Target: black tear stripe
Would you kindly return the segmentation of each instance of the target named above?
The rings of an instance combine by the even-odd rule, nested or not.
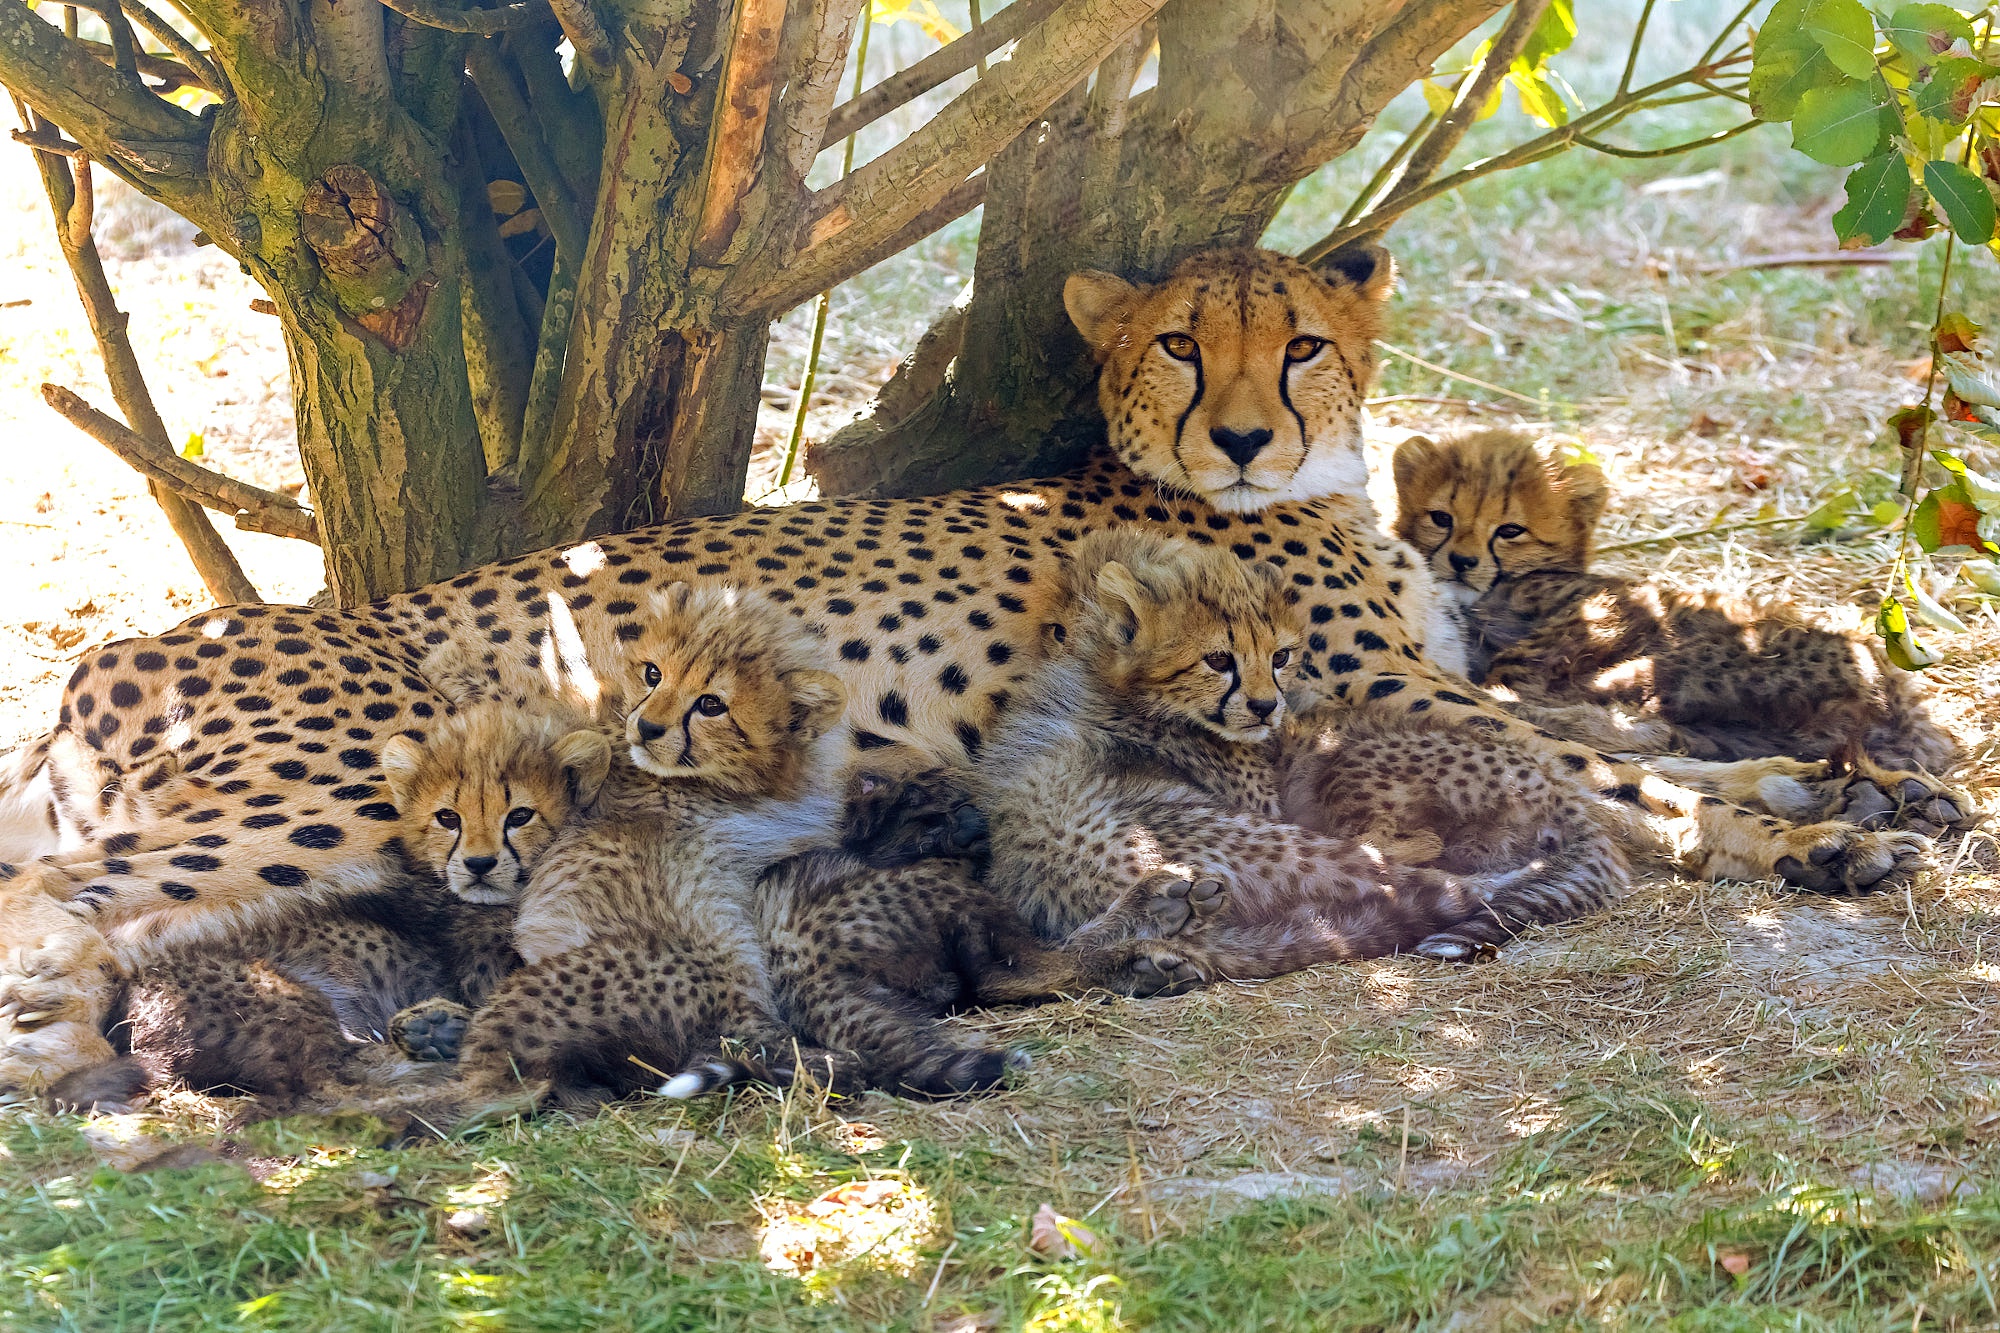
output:
[[[1182,445],[1185,422],[1202,400],[1205,393],[1205,375],[1198,348],[1196,358],[1192,363],[1196,379],[1196,388],[1192,399],[1177,419],[1173,453],[1175,462],[1184,478],[1190,477],[1182,453]]]
[[[1310,449],[1310,437],[1302,415],[1292,402],[1289,391],[1289,373],[1292,363],[1286,359],[1281,365],[1278,385],[1281,399],[1285,407],[1294,418],[1299,428],[1301,439],[1301,453],[1297,462],[1291,471],[1294,478],[1303,466]]]

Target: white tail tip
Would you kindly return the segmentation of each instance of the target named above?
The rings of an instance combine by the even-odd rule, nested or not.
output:
[[[705,1080],[701,1074],[690,1072],[685,1072],[672,1077],[658,1088],[658,1095],[671,1099],[686,1100],[697,1096],[705,1087]]]

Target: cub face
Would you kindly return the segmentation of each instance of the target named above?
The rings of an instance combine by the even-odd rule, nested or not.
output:
[[[1442,589],[1466,605],[1501,579],[1541,571],[1584,572],[1589,565],[1594,528],[1607,498],[1601,470],[1589,465],[1566,465],[1517,431],[1477,431],[1439,441],[1414,436],[1397,448],[1393,466],[1398,498],[1397,535],[1419,551]]]
[[[1220,510],[1251,513],[1283,501],[1365,492],[1367,478],[1361,439],[1362,402],[1375,370],[1373,340],[1380,330],[1382,305],[1393,287],[1394,264],[1385,250],[1369,245],[1339,252],[1315,270],[1281,254],[1253,249],[1201,253],[1181,263],[1164,282],[1140,287],[1105,272],[1077,272],[1064,285],[1065,308],[1100,362],[1099,395],[1112,446],[1128,466],[1170,488],[1197,494]]]
[[[476,705],[447,719],[422,742],[400,734],[384,744],[381,760],[400,820],[403,846],[415,860],[435,871],[457,897],[479,904],[512,903],[519,898],[540,855],[573,812],[594,802],[609,770],[610,742],[595,730],[571,729],[558,719],[525,712],[517,705],[491,702]]]
[[[1110,530],[1089,535],[1075,547],[1071,568],[1071,611],[1062,632],[1072,651],[1113,695],[1119,708],[1154,720],[1201,727],[1234,743],[1266,740],[1286,716],[1284,685],[1299,649],[1299,635],[1280,573],[1262,562],[1245,562],[1227,550],[1126,530]]]
[[[724,587],[694,588],[680,582],[653,596],[637,638],[615,641],[606,677],[612,697],[624,700],[623,737],[631,762],[643,771],[671,780],[699,780],[728,793],[784,793],[798,776],[809,745],[833,725],[845,705],[845,690],[838,678],[824,668],[823,647],[804,624],[762,594]]]

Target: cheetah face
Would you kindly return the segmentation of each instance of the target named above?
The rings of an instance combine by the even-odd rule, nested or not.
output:
[[[382,761],[401,821],[403,845],[411,858],[439,875],[452,893],[469,902],[496,905],[518,901],[542,853],[574,811],[593,802],[610,768],[610,741],[594,730],[565,731],[560,722],[496,703],[476,706],[455,716],[422,742],[403,734],[385,743]]]
[[[1594,527],[1607,498],[1603,475],[1592,465],[1567,465],[1519,433],[1491,429],[1438,441],[1414,436],[1398,447],[1393,464],[1398,496],[1397,535],[1418,550],[1446,595],[1467,606],[1500,579],[1541,571],[1583,572],[1589,565]]]
[[[846,694],[837,677],[817,666],[822,647],[805,626],[762,595],[734,589],[675,585],[653,599],[650,618],[637,638],[621,643],[614,680],[624,701],[623,739],[632,763],[641,770],[669,780],[698,780],[718,789],[744,794],[775,794],[797,772],[807,745],[829,728],[844,704]]]
[[[1285,683],[1299,650],[1299,636],[1279,572],[1260,562],[1244,562],[1224,548],[1205,548],[1144,533],[1107,531],[1084,539],[1074,554],[1076,588],[1074,651],[1115,695],[1121,709],[1164,723],[1202,728],[1232,742],[1261,743],[1286,717]]]
[[[1064,300],[1071,318],[1100,361],[1099,397],[1112,445],[1126,465],[1170,488],[1195,493],[1220,510],[1253,513],[1280,502],[1365,493],[1367,478],[1361,439],[1363,399],[1374,372],[1373,340],[1380,329],[1380,308],[1393,286],[1394,264],[1379,246],[1340,251],[1317,272],[1287,257],[1262,250],[1210,252],[1191,257],[1160,284],[1144,288],[1099,271],[1074,274],[1065,285]]]

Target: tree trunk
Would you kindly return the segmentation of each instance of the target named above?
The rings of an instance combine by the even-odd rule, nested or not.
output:
[[[1255,245],[1296,182],[1357,143],[1387,101],[1428,70],[1431,62],[1500,7],[1491,0],[1411,6],[1402,13],[1372,0],[1178,0],[1160,10],[1158,84],[1135,98],[1129,91],[1144,54],[1141,38],[1104,62],[1091,89],[1077,88],[991,164],[970,305],[943,332],[956,352],[947,374],[936,351],[904,374],[928,379],[898,384],[871,413],[810,454],[807,465],[825,492],[909,495],[1057,471],[1070,466],[1103,437],[1094,394],[1095,367],[1062,310],[1063,279],[1082,268],[1160,277],[1181,258],[1205,247]]]

